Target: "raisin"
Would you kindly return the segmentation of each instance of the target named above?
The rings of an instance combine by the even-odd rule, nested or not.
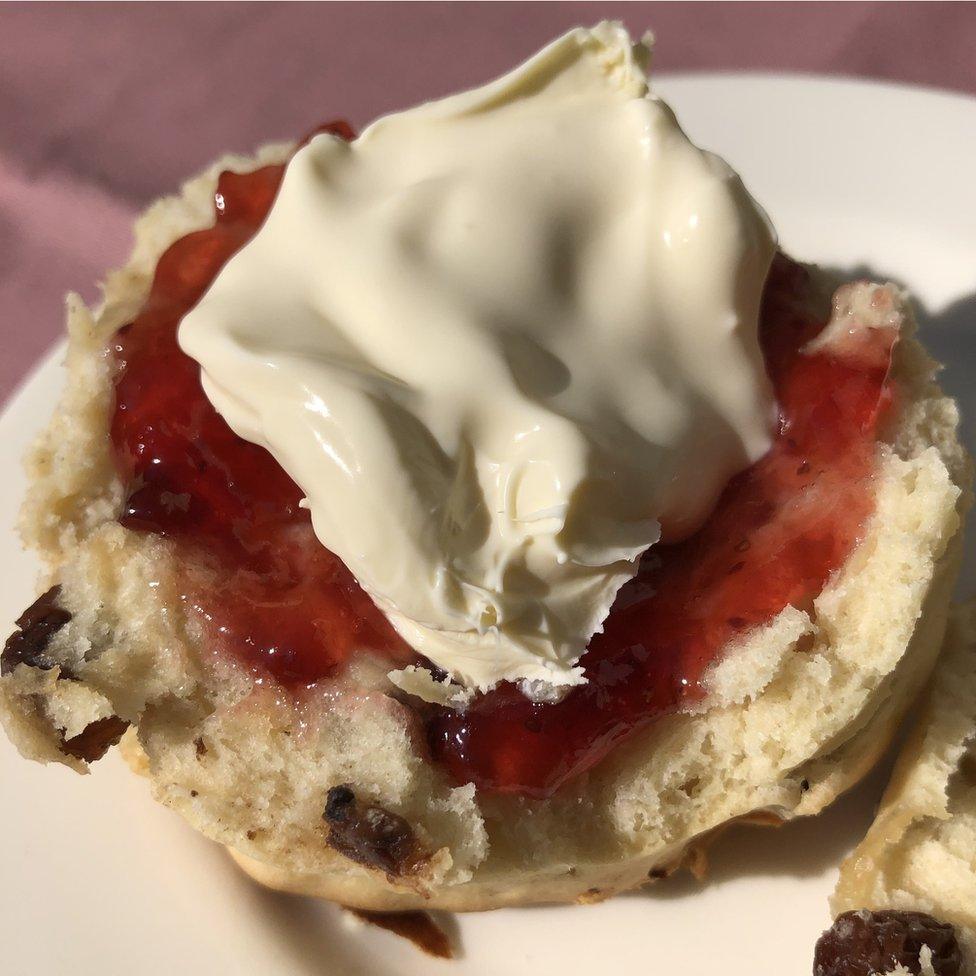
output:
[[[413,943],[415,947],[435,958],[452,959],[454,954],[450,941],[445,933],[427,912],[419,911],[391,912],[382,912],[351,908],[345,908],[348,912],[362,921],[395,934]]]
[[[931,949],[931,963],[936,976],[959,976],[961,965],[960,950],[953,927],[924,913],[895,911],[872,911],[862,910],[843,913],[821,937],[816,945],[813,976],[869,976],[873,974],[892,972],[899,964],[913,974],[920,974],[920,955],[923,945]]]
[[[40,596],[15,622],[18,629],[7,640],[0,656],[0,675],[10,674],[19,664],[50,671],[58,662],[44,654],[52,638],[71,618],[71,614],[56,604],[62,588],[57,584]],[[67,678],[68,673],[62,669]]]
[[[328,792],[323,818],[329,827],[328,843],[337,852],[364,866],[383,871],[391,880],[416,872],[426,858],[409,823],[403,818],[377,805],[359,802],[348,783],[330,788]]]
[[[116,716],[111,716],[94,721],[86,726],[80,734],[67,739],[62,739],[60,748],[66,754],[90,763],[102,758],[109,748],[117,744],[128,727],[128,722]]]

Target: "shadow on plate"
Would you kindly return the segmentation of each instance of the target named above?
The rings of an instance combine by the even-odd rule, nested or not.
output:
[[[215,869],[220,871],[253,913],[256,922],[273,938],[288,962],[287,970],[299,976],[334,976],[338,973],[348,976],[375,976],[376,969],[353,942],[353,930],[347,926],[340,909],[329,903],[310,898],[282,893],[261,886],[242,872],[223,849],[215,845],[209,845]]]
[[[387,933],[347,916],[339,906],[323,900],[280,892],[264,887],[245,874],[219,846],[207,843],[206,847],[214,862],[214,871],[220,871],[267,933],[275,939],[288,961],[287,971],[299,976],[373,976],[394,964],[398,953],[411,954],[433,966],[440,961],[427,956],[401,936]],[[457,919],[448,913],[431,912],[434,921],[446,934],[455,953],[453,962],[464,957]]]

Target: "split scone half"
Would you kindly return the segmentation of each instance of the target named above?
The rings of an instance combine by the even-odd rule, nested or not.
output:
[[[935,365],[914,339],[910,307],[898,289],[861,282],[844,285],[829,304],[834,284],[816,270],[796,274],[807,283],[798,301],[815,304],[829,331],[882,326],[901,330],[891,369],[897,393],[876,449],[876,466],[867,486],[874,504],[856,547],[813,600],[787,608],[730,643],[705,674],[702,696],[686,708],[666,712],[546,797],[485,790],[451,776],[429,751],[420,710],[386,678],[388,667],[362,654],[336,675],[293,694],[218,649],[184,598],[187,572],[179,546],[163,535],[125,528],[118,522],[129,490],[118,473],[108,436],[114,403],[113,335],[144,307],[159,257],[175,240],[212,224],[214,190],[222,170],[245,172],[287,159],[290,147],[272,145],[253,158],[224,158],[174,197],[158,201],[137,224],[135,249],[126,267],[108,276],[101,305],[90,311],[76,295],[68,298],[67,386],[54,418],[27,459],[32,485],[22,513],[22,537],[44,559],[43,596],[21,619],[4,652],[0,707],[8,735],[28,759],[63,763],[82,773],[116,742],[162,802],[230,851],[244,869],[264,884],[373,910],[432,908],[463,911],[541,902],[598,900],[666,875],[696,855],[715,830],[740,818],[773,823],[818,812],[871,768],[929,676],[942,640],[968,496],[969,463],[957,439],[957,408],[934,384]],[[956,650],[941,681],[936,726],[917,741],[916,753],[938,738],[938,750],[917,772],[907,761],[857,864],[879,863],[901,835],[897,867],[918,876],[906,858],[933,858],[955,871],[972,852],[947,853],[968,828],[961,813],[945,823],[938,812],[909,827],[923,801],[903,800],[923,780],[925,803],[965,804],[962,779],[955,776],[948,802],[939,784],[962,753],[962,711],[942,704],[963,694],[953,684],[968,662]],[[888,889],[890,875],[848,867],[838,904],[874,902]]]
[[[923,912],[954,927],[962,955],[962,976],[976,974],[976,605],[971,603],[955,610],[950,618],[946,647],[926,696],[918,708],[914,727],[901,753],[876,818],[865,838],[844,864],[831,906],[836,913],[861,910]]]

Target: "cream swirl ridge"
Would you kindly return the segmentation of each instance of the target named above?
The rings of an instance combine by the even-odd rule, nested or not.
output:
[[[614,24],[568,33],[506,76],[481,88],[380,119],[352,143],[321,134],[294,155],[264,227],[226,266],[180,328],[180,345],[201,364],[205,393],[239,436],[267,447],[304,491],[318,539],[341,558],[407,641],[466,689],[486,689],[503,680],[524,681],[536,694],[583,680],[577,661],[643,552],[662,537],[677,538],[699,526],[729,478],[768,449],[774,409],[757,338],[758,306],[775,243],[768,221],[726,164],[690,143],[666,105],[648,93],[643,66],[648,52]],[[449,692],[412,671],[394,679],[427,697]]]

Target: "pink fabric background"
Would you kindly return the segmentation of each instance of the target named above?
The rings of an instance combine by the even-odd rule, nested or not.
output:
[[[976,94],[976,3],[633,3],[131,4],[0,5],[0,330],[0,402],[62,330],[61,297],[71,288],[92,299],[99,275],[126,257],[132,219],[144,205],[223,152],[301,133],[320,121],[340,114],[359,126],[385,111],[477,83],[506,68],[569,25],[621,17],[635,33],[653,26],[659,40],[656,70],[770,69],[853,75],[938,86]]]

